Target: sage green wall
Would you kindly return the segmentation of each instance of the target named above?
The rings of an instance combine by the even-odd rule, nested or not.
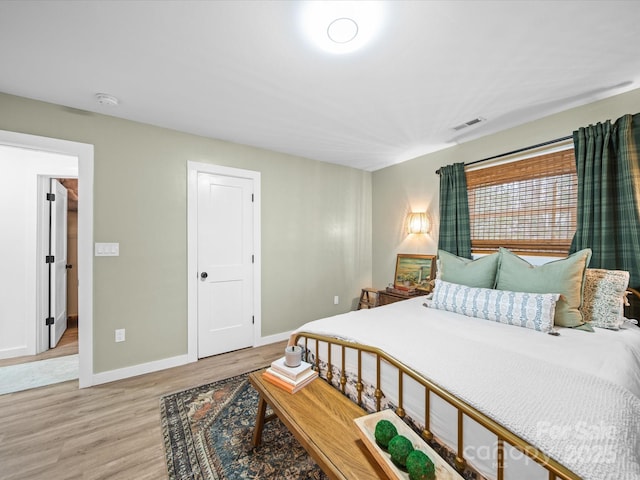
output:
[[[120,242],[120,257],[94,257],[94,374],[180,355],[187,353],[187,161],[205,162],[261,172],[262,208],[262,337],[292,330],[306,321],[344,312],[354,307],[361,287],[371,283],[371,173],[231,143],[186,134],[157,127],[4,94],[0,94],[0,129],[93,144],[95,148],[94,211],[94,241],[99,242]],[[113,337],[115,328],[126,328],[126,342],[116,344]],[[333,305],[334,295],[340,296],[340,305]]]
[[[441,166],[459,162],[468,162],[500,154],[568,135],[578,128],[610,119],[614,120],[625,114],[640,112],[640,88],[629,92],[560,113],[495,134],[462,144],[373,172],[373,286],[382,287],[393,280],[396,253],[436,254],[437,250],[439,206],[439,176],[434,173]],[[431,234],[427,236],[406,235],[403,225],[404,218],[409,211],[420,211],[429,210],[433,225]]]

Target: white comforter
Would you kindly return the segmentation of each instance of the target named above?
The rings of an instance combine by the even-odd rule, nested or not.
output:
[[[505,325],[424,307],[423,299],[417,298],[374,309],[352,312],[307,323],[297,330],[337,337],[377,346],[494,419],[585,479],[601,480],[608,479],[625,480],[640,479],[640,329],[632,325],[618,332],[599,329],[594,333],[562,328],[558,337],[520,327]]]

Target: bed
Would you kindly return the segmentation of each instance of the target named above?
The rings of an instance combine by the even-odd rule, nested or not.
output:
[[[615,330],[598,327],[589,333],[578,329],[554,326],[547,332],[435,308],[423,296],[372,309],[355,311],[306,323],[291,335],[291,342],[303,346],[322,377],[370,412],[391,408],[457,466],[465,478],[528,480],[563,478],[570,479],[640,479],[640,329],[628,322],[620,322]]]

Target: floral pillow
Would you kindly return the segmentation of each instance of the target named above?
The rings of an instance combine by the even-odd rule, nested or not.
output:
[[[618,330],[624,321],[624,308],[626,296],[626,291],[629,281],[629,273],[621,270],[587,269],[585,278],[583,300],[581,310],[585,321],[596,327]]]
[[[483,288],[475,288],[447,282],[437,279],[432,298],[426,305],[432,308],[454,312],[469,316],[516,326],[520,326],[543,332],[549,332],[553,329],[556,303],[561,295],[549,293],[548,294],[516,292]]]

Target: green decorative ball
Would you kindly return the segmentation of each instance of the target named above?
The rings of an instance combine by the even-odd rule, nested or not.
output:
[[[387,448],[390,440],[398,434],[397,430],[391,421],[387,420],[381,420],[377,422],[374,433],[376,442],[384,448]]]
[[[414,450],[409,453],[406,459],[406,466],[410,480],[435,480],[435,466],[429,457],[423,452],[419,450]]]
[[[397,435],[389,441],[388,450],[391,456],[392,461],[398,465],[402,467],[406,467],[406,461],[407,457],[414,449],[412,444],[409,439],[402,435]]]

